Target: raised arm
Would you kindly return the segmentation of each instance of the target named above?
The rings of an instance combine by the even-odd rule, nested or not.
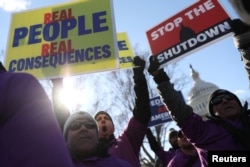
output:
[[[149,72],[153,77],[153,78],[158,85],[159,92],[165,103],[171,112],[171,114],[174,120],[177,121],[178,124],[181,124],[193,111],[191,107],[186,104],[181,92],[174,89],[174,85],[172,83],[171,85],[170,79],[164,71],[163,69],[159,69],[159,64],[155,57],[151,56],[150,59],[150,65],[148,70]]]
[[[149,93],[146,79],[144,74],[145,62],[146,61],[142,60],[139,56],[136,56],[134,59],[134,65],[138,66],[133,68],[134,76],[133,75],[134,83],[134,89],[136,97],[135,98],[135,106],[133,111],[133,115],[136,120],[145,125],[148,125],[151,115],[149,99]]]

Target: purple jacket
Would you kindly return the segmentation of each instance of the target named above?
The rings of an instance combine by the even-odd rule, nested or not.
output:
[[[185,135],[189,137],[192,143],[195,143],[195,146],[202,149],[209,150],[214,150],[218,151],[223,150],[243,150],[243,146],[236,142],[235,141],[230,133],[221,126],[210,120],[206,121],[203,121],[201,117],[198,115],[193,113],[192,115],[191,115],[180,125],[185,134]],[[237,121],[231,121],[229,122],[237,127],[241,127],[241,122],[236,120]]]
[[[2,137],[0,137],[0,166],[3,167],[73,167],[73,165],[65,143],[64,139],[60,130],[54,114],[52,110],[52,105],[40,83],[31,75],[23,73],[13,73],[0,71],[0,133]]]
[[[178,149],[176,151],[175,149],[171,149],[168,151],[164,151],[162,147],[156,152],[156,154],[158,157],[162,162],[164,166],[166,166],[176,154]]]
[[[139,154],[142,143],[147,130],[147,126],[139,122],[132,117],[129,122],[127,127],[123,133],[116,139],[112,141],[109,149],[109,153],[112,155],[117,156],[120,158],[125,160],[132,164],[133,167],[141,167],[139,159]]]
[[[209,151],[232,150],[243,150],[243,146],[238,143],[234,140],[232,136],[226,129],[219,125],[215,122],[211,120],[205,121],[198,115],[194,113],[191,107],[186,104],[180,92],[174,90],[173,86],[168,82],[162,82],[158,87],[162,96],[172,115],[175,120],[184,133],[190,140],[197,149],[198,152],[203,165],[206,166],[207,164],[206,159],[207,161],[207,156],[206,152]],[[236,127],[242,127],[240,120],[228,122]]]
[[[159,86],[159,88],[165,101],[171,112],[178,124],[186,135],[196,147],[206,150],[241,150],[244,148],[240,144],[234,141],[231,134],[224,128],[212,120],[204,121],[199,115],[195,114],[190,106],[186,105],[185,101],[179,97],[179,92],[175,91],[172,87],[170,87],[168,82],[165,82]],[[228,122],[236,127],[241,127],[241,121],[237,120]]]
[[[194,156],[190,156],[186,155],[179,149],[177,151],[176,149],[176,154],[172,160],[168,163],[167,167],[183,167],[187,166],[188,163],[190,163],[190,166],[195,167],[201,167],[201,163],[199,159],[198,155]],[[192,163],[190,162],[191,160],[192,162]]]
[[[75,167],[133,167],[128,162],[121,159],[117,157],[113,156],[109,156],[107,157],[102,158],[100,157],[92,157],[84,160],[80,162],[75,162]]]

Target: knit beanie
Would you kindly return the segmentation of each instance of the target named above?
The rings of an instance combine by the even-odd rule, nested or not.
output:
[[[96,121],[88,112],[82,111],[78,111],[80,112],[76,112],[71,115],[66,121],[64,125],[63,134],[65,138],[66,139],[69,127],[72,122],[78,119],[84,119],[92,121],[96,124],[96,129],[98,133],[98,126]]]
[[[241,103],[239,99],[236,95],[229,91],[222,89],[218,89],[216,90],[209,96],[208,101],[208,109],[211,116],[215,116],[215,115],[212,108],[211,99],[212,101],[215,97],[226,94],[231,95],[236,102],[238,103],[241,108],[243,108]]]
[[[171,127],[168,138],[169,141],[171,141],[169,140],[175,136],[178,136],[178,131],[172,128]]]
[[[114,124],[111,116],[105,111],[100,111],[98,112],[94,115],[94,119],[96,120],[98,115],[103,114],[105,114],[108,118],[109,116],[109,118],[111,121],[114,127]]]

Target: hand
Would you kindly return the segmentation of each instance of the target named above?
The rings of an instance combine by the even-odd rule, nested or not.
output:
[[[138,56],[135,56],[133,62],[134,65],[137,66],[142,67],[144,70],[146,62]]]
[[[150,64],[148,70],[149,73],[154,76],[158,74],[159,73],[159,69],[160,65],[158,61],[155,56],[150,56],[149,60],[150,62]]]

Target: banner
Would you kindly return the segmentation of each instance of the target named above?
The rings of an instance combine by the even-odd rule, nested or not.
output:
[[[152,54],[156,56],[159,63],[163,66],[173,60],[177,61],[176,60],[188,54],[209,44],[213,41],[221,39],[227,35],[231,32],[231,28],[229,24],[230,18],[226,12],[217,0],[201,0],[196,3],[188,7],[182,11],[164,21],[146,32],[147,38],[149,42]]]
[[[133,66],[133,60],[135,56],[135,54],[134,53],[128,37],[127,33],[123,32],[117,34],[118,42],[119,55],[120,63],[120,69],[124,69],[133,68],[134,64]]]
[[[115,69],[119,69],[119,59],[117,45],[117,38],[115,28],[113,9],[113,5],[111,0],[82,0],[39,9],[13,13],[11,22],[7,47],[6,52],[5,65],[8,71],[15,72],[28,72],[40,79],[58,77],[109,70]]]
[[[171,121],[172,121],[172,119],[169,113],[169,111],[163,103],[160,97],[158,96],[159,97],[155,97],[151,99],[150,98],[151,114],[151,119],[148,125],[149,127],[154,126],[165,123]]]

